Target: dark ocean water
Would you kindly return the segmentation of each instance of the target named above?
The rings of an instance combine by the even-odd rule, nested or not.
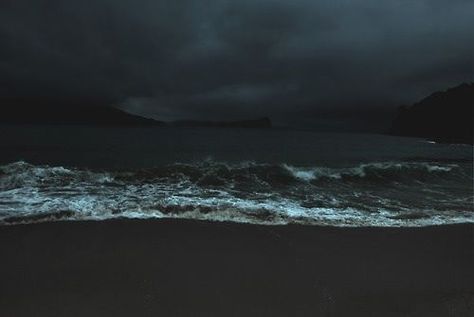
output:
[[[124,217],[145,218],[171,217],[269,224],[298,223],[343,226],[416,226],[474,222],[473,203],[473,146],[434,144],[421,139],[362,134],[330,134],[278,129],[144,128],[127,128],[0,126],[0,221],[5,224],[55,220],[107,219]]]

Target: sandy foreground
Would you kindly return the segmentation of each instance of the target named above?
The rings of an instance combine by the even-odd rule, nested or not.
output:
[[[337,228],[309,226],[266,226],[181,220],[116,220],[96,222],[62,222],[0,227],[0,316],[243,316],[474,316],[474,228],[473,224],[419,228]]]

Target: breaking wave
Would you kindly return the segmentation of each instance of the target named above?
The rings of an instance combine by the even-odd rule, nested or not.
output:
[[[215,221],[230,221],[263,224],[280,224],[297,223],[342,226],[418,226],[465,222],[474,222],[472,206],[472,170],[451,162],[377,162],[337,168],[320,166],[304,167],[285,164],[263,164],[252,162],[232,164],[209,160],[194,164],[174,164],[153,168],[134,170],[96,171],[56,166],[36,166],[22,161],[0,166],[0,221],[5,224],[63,220],[101,220],[115,218],[185,218]]]

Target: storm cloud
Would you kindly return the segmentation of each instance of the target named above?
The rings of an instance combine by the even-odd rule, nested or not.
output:
[[[401,104],[413,102],[431,92],[474,79],[474,1],[408,0],[387,1],[365,0],[284,1],[280,0],[202,0],[198,1],[108,0],[84,1],[60,0],[3,0],[0,4],[0,93],[2,98],[28,97],[57,98],[64,100],[96,99],[115,104],[130,111],[162,119],[243,117],[268,115],[285,120],[303,120],[348,109],[353,113],[360,109],[386,109]]]

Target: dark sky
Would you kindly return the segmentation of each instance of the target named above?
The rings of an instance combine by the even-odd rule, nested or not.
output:
[[[474,1],[470,0],[322,0],[182,0],[178,1],[142,0],[29,0],[1,0],[0,5],[0,97],[44,97],[65,100],[91,99],[108,101],[130,111],[163,119],[206,118],[241,118],[268,115],[280,122],[299,123],[318,122],[323,125],[339,124],[349,117],[367,112],[383,112],[403,103],[411,103],[434,91],[474,80]]]

